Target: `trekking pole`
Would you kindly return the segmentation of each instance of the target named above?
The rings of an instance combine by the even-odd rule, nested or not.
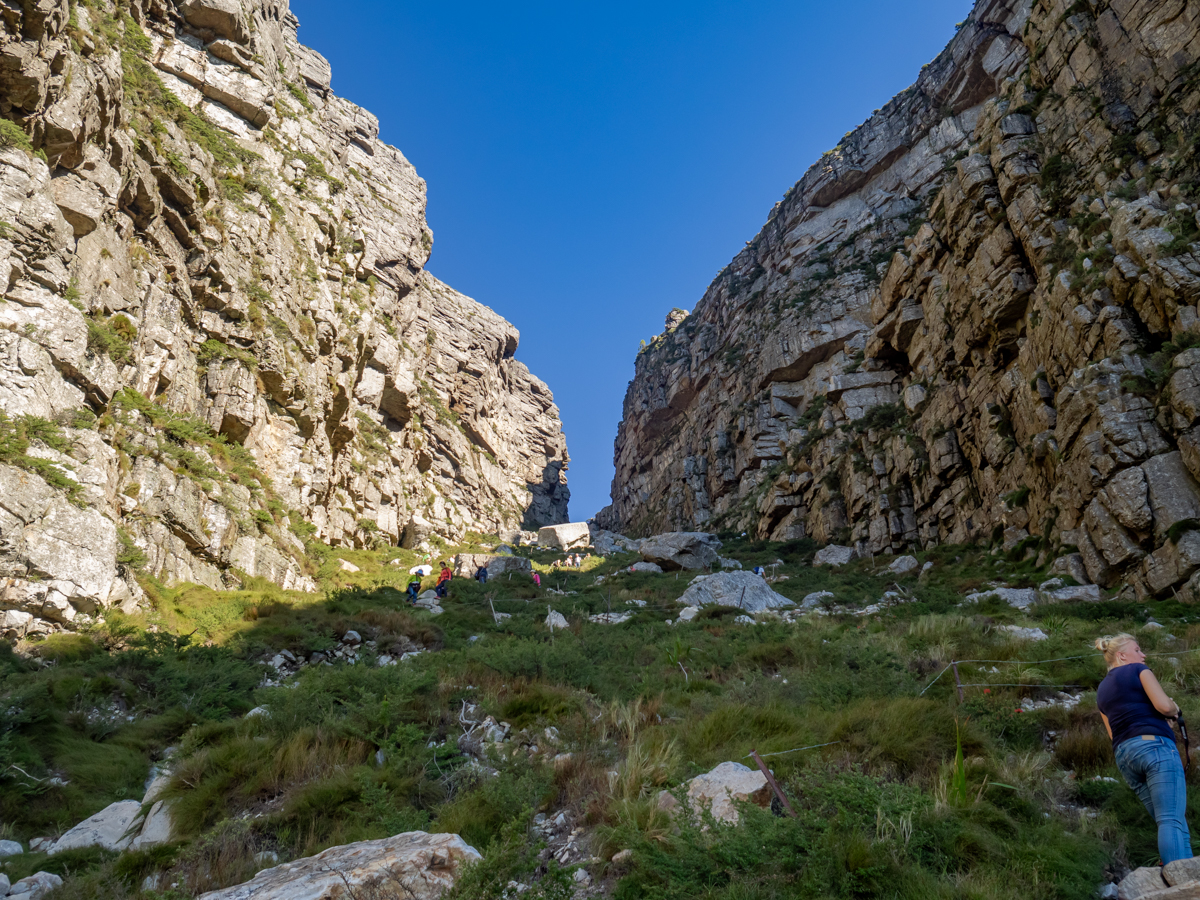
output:
[[[1190,746],[1189,737],[1185,720],[1181,709],[1176,718],[1183,741],[1184,745],[1184,749],[1183,760],[1185,773],[1190,769]]]
[[[772,774],[756,750],[751,750],[750,756],[754,759],[759,768],[762,772],[775,795],[791,817],[796,818],[796,813],[779,787]]]
[[[964,692],[956,660],[951,663],[955,680],[959,704],[964,701]]]

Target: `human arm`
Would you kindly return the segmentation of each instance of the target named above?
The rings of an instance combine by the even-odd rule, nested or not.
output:
[[[1113,736],[1111,726],[1107,717],[1102,712],[1101,715],[1102,720],[1111,741]]]
[[[1153,672],[1145,667],[1139,674],[1139,679],[1148,698],[1157,711],[1167,718],[1176,718],[1179,714],[1179,708],[1175,702],[1167,696]]]

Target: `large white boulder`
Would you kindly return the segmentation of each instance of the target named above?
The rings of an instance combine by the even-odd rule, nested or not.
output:
[[[141,814],[141,804],[134,799],[114,803],[80,823],[62,835],[47,852],[52,855],[71,849],[96,846],[113,851],[124,851],[135,836],[129,832]]]
[[[763,773],[736,762],[724,762],[709,772],[694,778],[689,782],[686,796],[688,804],[696,812],[709,808],[716,820],[736,825],[740,819],[734,802],[750,801],[761,807],[769,807],[771,799],[771,790]],[[670,793],[663,791],[659,796],[659,806],[669,810],[677,808],[679,804]]]
[[[899,577],[903,577],[918,572],[920,568],[920,564],[916,557],[909,555],[899,557],[890,564],[888,568],[888,572],[893,575]]]
[[[678,601],[686,606],[699,607],[707,605],[718,605],[739,608],[751,613],[757,613],[765,610],[790,607],[795,605],[793,601],[773,591],[761,577],[751,572],[734,571],[696,577]]]
[[[436,900],[455,884],[464,864],[480,860],[481,854],[456,835],[407,832],[386,839],[360,842],[331,848],[319,854],[264,870],[244,884],[203,894],[199,900],[336,900],[363,895],[404,897],[408,900]]]
[[[715,536],[701,532],[670,532],[647,538],[641,542],[640,552],[644,560],[655,563],[667,571],[686,569],[701,569],[715,566],[720,558],[718,553],[721,543]]]
[[[553,549],[571,550],[588,546],[591,540],[591,535],[589,525],[585,523],[568,523],[546,526],[539,529],[537,542],[539,547]]]

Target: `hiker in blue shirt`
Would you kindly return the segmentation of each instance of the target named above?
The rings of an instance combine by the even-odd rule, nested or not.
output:
[[[1154,674],[1144,663],[1145,655],[1134,638],[1126,633],[1096,639],[1095,645],[1105,656],[1109,672],[1097,689],[1097,705],[1113,745],[1117,765],[1125,779],[1154,819],[1158,827],[1158,845],[1162,864],[1193,857],[1186,815],[1186,793],[1185,774],[1170,721],[1180,717],[1179,707],[1165,692]]]

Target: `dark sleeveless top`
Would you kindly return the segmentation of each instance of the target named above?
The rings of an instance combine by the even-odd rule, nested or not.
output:
[[[1160,735],[1174,742],[1174,733],[1169,722],[1151,703],[1140,680],[1140,673],[1149,668],[1143,664],[1131,663],[1110,670],[1097,689],[1097,705],[1100,711],[1108,720],[1111,729],[1114,748],[1126,740],[1143,735]]]

